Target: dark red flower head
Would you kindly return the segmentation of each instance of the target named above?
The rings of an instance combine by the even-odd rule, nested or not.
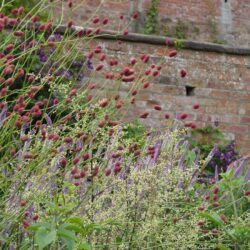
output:
[[[104,26],[105,25],[109,22],[109,19],[108,18],[104,18],[102,22]]]
[[[183,79],[187,74],[187,71],[185,69],[181,69],[180,71],[180,75]]]
[[[199,103],[196,103],[193,105],[193,109],[199,109],[200,105]]]
[[[149,113],[148,112],[144,112],[140,115],[141,116],[139,117],[144,119],[148,117]]]
[[[184,120],[185,119],[189,116],[188,115],[186,112],[183,112],[179,114],[179,118]]]
[[[173,50],[170,50],[168,55],[170,56],[168,57],[173,57],[177,55],[177,51],[175,49],[171,49]]]

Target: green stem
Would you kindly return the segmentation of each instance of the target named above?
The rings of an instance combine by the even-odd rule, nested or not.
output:
[[[234,216],[236,220],[238,218],[238,214],[237,210],[236,203],[232,188],[230,186],[230,195],[232,200],[234,212]]]

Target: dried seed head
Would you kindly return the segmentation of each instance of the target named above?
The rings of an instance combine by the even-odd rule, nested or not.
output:
[[[74,23],[73,20],[69,20],[67,24],[68,28],[71,28],[72,27]]]
[[[29,138],[28,135],[22,135],[20,138],[22,142],[26,142]]]
[[[197,225],[202,226],[206,223],[202,220],[199,220],[197,223]]]
[[[213,207],[217,207],[220,206],[219,202],[213,202],[212,205]]]
[[[199,211],[203,211],[205,208],[205,206],[203,205],[199,206],[198,209]]]
[[[221,214],[220,217],[226,225],[227,222],[228,224],[228,219],[225,214]]]
[[[22,207],[27,205],[28,201],[27,203],[27,200],[21,200],[20,204]]]
[[[99,167],[100,169],[99,165],[95,165],[95,166],[91,173],[92,176],[97,176],[99,171]]]
[[[98,127],[103,128],[106,123],[106,121],[107,120],[103,119],[98,123]]]
[[[26,159],[33,159],[34,157],[33,153],[31,152],[24,152],[23,154],[23,158]]]

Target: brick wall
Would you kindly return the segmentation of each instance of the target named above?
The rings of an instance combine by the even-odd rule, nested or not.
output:
[[[134,41],[135,42],[124,41],[121,43],[114,39],[95,39],[90,42],[88,49],[101,45],[108,58],[117,58],[119,62],[119,67],[127,65],[131,57],[140,58],[141,54],[145,53],[150,55],[149,65],[153,64],[163,66],[160,74],[151,81],[151,88],[144,90],[143,88],[136,97],[136,101],[133,107],[129,111],[129,117],[137,117],[143,111],[149,111],[149,117],[145,121],[147,125],[155,127],[166,126],[166,121],[164,118],[164,113],[169,112],[172,118],[176,117],[180,112],[184,111],[188,112],[188,116],[187,120],[194,121],[200,127],[210,124],[217,127],[223,131],[228,139],[235,140],[243,152],[247,152],[250,148],[250,69],[250,50],[229,48],[221,45],[217,45],[213,47],[209,44],[198,43],[194,45],[188,43],[184,44],[184,49],[180,50],[176,57],[172,58],[168,57],[168,49],[164,43],[164,37],[159,37],[158,44],[151,44],[146,41],[152,41],[158,37],[145,37],[134,34],[127,36],[122,36],[121,39]],[[95,77],[94,81],[103,83],[104,73],[109,67],[106,61],[104,70]],[[130,87],[128,83],[123,83],[120,88],[120,92],[121,96],[127,92]],[[180,78],[179,71],[182,67],[186,69],[188,73],[185,78]],[[107,95],[112,95],[114,86],[111,81],[107,81],[109,86]],[[160,112],[154,111],[153,106],[159,104],[164,109]],[[195,111],[192,107],[195,102],[200,102],[201,108]],[[187,95],[187,86],[195,88],[191,96]],[[141,43],[139,37],[146,42]],[[98,62],[93,58],[94,64]]]
[[[250,0],[196,0],[159,0],[158,11],[158,25],[156,34],[163,35],[174,36],[178,34],[188,39],[211,42],[228,44],[236,46],[250,46]],[[130,22],[129,27],[131,31],[143,33],[146,21],[146,15],[151,5],[151,0],[73,0],[75,8],[73,17],[77,25],[83,25],[90,17],[95,15],[95,11],[103,17],[109,17],[111,21],[108,27],[117,30],[124,22],[119,20],[120,14],[124,15],[126,22]],[[135,23],[131,21],[131,14],[137,10],[140,14],[139,22]],[[65,14],[67,19],[72,14],[66,10]]]
[[[224,132],[227,137],[235,140],[243,152],[247,152],[250,148],[250,104],[249,100],[250,94],[250,49],[240,48],[234,45],[248,45],[250,32],[245,32],[250,21],[247,13],[250,7],[250,2],[246,0],[238,1],[226,0],[207,0],[203,1],[191,0],[160,0],[159,14],[162,20],[173,24],[178,18],[193,23],[191,27],[200,26],[201,33],[195,35],[191,28],[188,31],[188,37],[203,41],[210,41],[212,37],[209,22],[215,20],[220,28],[220,34],[229,41],[238,41],[231,47],[200,42],[184,41],[184,47],[175,58],[169,58],[164,43],[166,37],[146,36],[132,34],[118,38],[125,41],[119,45],[115,39],[95,39],[89,45],[93,48],[100,43],[108,57],[117,57],[125,66],[131,56],[139,58],[142,53],[151,54],[150,63],[161,64],[163,68],[159,76],[155,78],[150,89],[140,91],[136,99],[134,108],[129,110],[130,116],[137,116],[142,110],[151,112],[146,124],[153,126],[164,126],[166,122],[163,117],[164,112],[169,112],[173,118],[181,111],[187,111],[189,115],[188,120],[195,121],[199,127],[209,124],[215,125]],[[117,30],[121,24],[118,20],[120,14],[127,16],[137,8],[141,9],[145,12],[151,1],[134,1],[134,7],[131,9],[131,1],[123,0],[104,0],[101,9],[101,18],[108,16],[112,21],[104,28]],[[100,5],[100,0],[89,0],[83,1],[75,0],[74,19],[75,23],[82,25],[87,19],[95,16],[94,10],[99,11],[96,7]],[[178,73],[180,68],[185,68],[189,74],[183,80]],[[162,112],[152,112],[155,104],[160,104],[163,108]],[[187,86],[194,88],[194,96],[187,96]],[[201,108],[193,111],[192,106],[196,101],[201,104]],[[125,84],[121,85],[121,94],[126,92],[129,87]],[[65,20],[73,17],[68,9],[65,13]],[[230,4],[231,14],[230,13],[226,4]],[[85,3],[82,7],[78,3]],[[112,90],[112,84],[109,89]]]

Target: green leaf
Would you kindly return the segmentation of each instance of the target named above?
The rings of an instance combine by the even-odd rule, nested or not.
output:
[[[85,242],[81,242],[79,246],[81,250],[91,250],[92,248],[90,244],[84,241]]]
[[[122,241],[122,237],[118,236],[118,238],[117,236],[115,240],[118,245],[120,245]]]
[[[74,206],[74,204],[70,203],[62,207],[58,207],[57,212],[58,210],[61,214],[62,213],[66,212],[71,211]]]
[[[21,243],[20,249],[29,249],[29,247],[32,243],[31,244],[32,240],[31,238],[25,238]]]
[[[28,230],[38,231],[37,230],[42,227],[48,229],[52,228],[51,227],[51,224],[47,222],[40,222],[36,223],[32,225],[31,224],[28,228]]]
[[[5,237],[0,234],[0,239],[1,241],[5,241],[7,239]]]
[[[216,247],[220,250],[231,250],[229,248],[224,245],[220,244]]]
[[[36,232],[35,237],[35,241],[38,245],[39,249],[43,249],[50,244],[56,240],[56,230],[48,231],[46,228],[42,227]]]
[[[77,225],[71,224],[69,226],[68,224],[65,228],[65,229],[72,230],[79,233],[83,234],[87,233],[85,232],[87,231]]]
[[[229,180],[231,179],[233,175],[235,170],[233,169],[235,168],[231,168],[230,170],[224,173],[219,174],[224,178],[222,179]]]
[[[189,151],[188,153],[187,151],[186,157],[185,157],[187,162],[190,164],[193,162],[194,162],[194,161],[196,157],[196,153],[193,151]]]
[[[215,213],[210,214],[208,213],[199,213],[200,216],[206,219],[207,219],[213,223],[219,226],[223,225],[223,222],[219,215],[218,215]]]
[[[75,237],[75,232],[73,232],[69,230],[63,229],[58,229],[58,236],[62,237],[60,238],[65,238],[71,240],[76,241],[78,240],[76,236]]]
[[[66,221],[68,221],[72,223],[77,224],[81,226],[83,226],[84,222],[82,218],[78,217],[71,217]]]
[[[74,249],[75,243],[74,241],[69,239],[63,238],[62,241],[63,239],[63,243],[64,241],[66,245],[68,250],[73,250]]]
[[[88,224],[85,228],[88,232],[90,229],[97,230],[99,231],[103,229],[103,226],[100,224],[94,223],[90,223],[92,224]]]
[[[68,226],[72,224],[70,223],[63,223],[59,225],[59,229],[64,229]]]
[[[111,219],[105,221],[102,223],[108,224],[106,225],[111,225],[115,226],[122,227],[122,224],[118,221]]]

